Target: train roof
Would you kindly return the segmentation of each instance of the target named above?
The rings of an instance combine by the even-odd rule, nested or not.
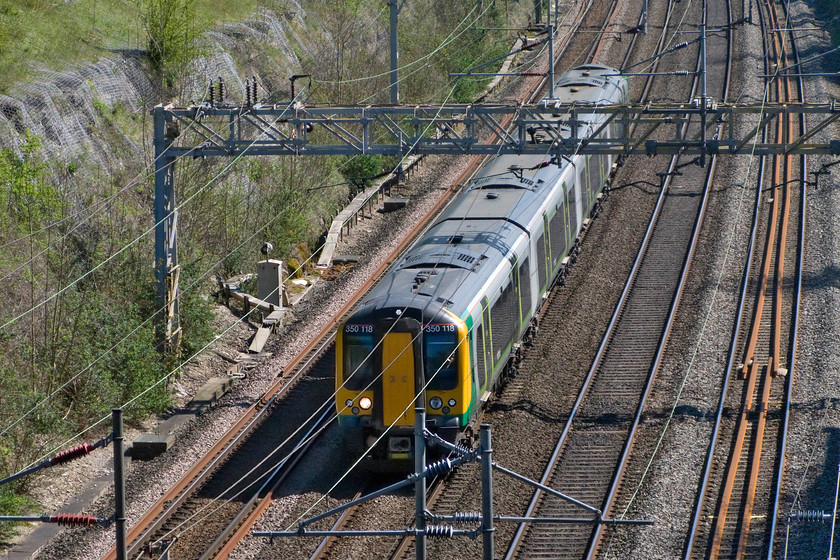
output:
[[[472,185],[453,202],[417,243],[407,251],[370,295],[361,312],[382,308],[401,307],[428,308],[427,314],[434,316],[440,308],[447,308],[460,315],[472,301],[475,295],[490,279],[504,260],[513,265],[516,245],[526,241],[535,216],[541,215],[540,208],[548,199],[548,191],[557,181],[536,179],[526,174],[523,182],[500,183],[498,177]],[[563,169],[553,163],[538,171],[557,177]],[[508,164],[522,159],[514,157],[503,157]]]
[[[555,95],[553,99],[545,98],[542,102],[549,106],[553,103],[576,103],[596,105],[601,105],[626,102],[628,91],[626,79],[614,68],[598,65],[583,65],[571,69],[560,76],[555,82]]]
[[[547,148],[546,155],[508,155],[492,158],[422,237],[403,255],[366,299],[357,313],[364,315],[382,309],[424,309],[424,320],[431,320],[447,308],[460,316],[475,299],[475,295],[491,281],[506,261],[509,267],[514,263],[516,246],[526,241],[535,221],[541,216],[553,190],[560,187],[563,177],[574,159],[549,155]],[[617,70],[604,66],[589,65],[576,68],[564,74],[557,82],[557,94],[551,102],[576,102],[591,105],[626,101],[626,79],[608,74],[617,74]],[[591,119],[581,114],[581,135],[590,133],[595,122],[604,116],[592,114]],[[564,115],[557,115],[560,136],[571,136],[571,129],[561,125]]]

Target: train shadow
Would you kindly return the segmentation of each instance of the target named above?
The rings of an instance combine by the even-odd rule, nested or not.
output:
[[[832,264],[816,271],[806,272],[803,275],[803,288],[807,290],[812,290],[828,288],[840,288],[840,268],[836,265]]]
[[[792,508],[794,512],[807,512],[830,513],[834,507],[835,491],[838,478],[838,461],[840,461],[840,428],[832,427],[823,429],[825,452],[822,466],[811,465],[810,469],[819,469],[819,475],[813,479],[813,483],[802,492],[797,503]],[[782,510],[780,524],[788,527],[789,541],[786,546],[794,553],[808,551],[808,557],[814,557],[818,551],[821,557],[834,557],[834,554],[822,554],[822,552],[828,553],[829,541],[831,537],[831,522],[793,519],[785,519],[784,515],[790,513]],[[798,486],[799,481],[792,478],[789,485],[792,491]],[[839,549],[835,544],[834,551]]]

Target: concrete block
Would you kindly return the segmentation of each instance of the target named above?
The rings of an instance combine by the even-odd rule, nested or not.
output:
[[[256,353],[261,353],[272,331],[272,326],[262,326],[256,332],[249,347],[249,352]]]
[[[394,198],[389,198],[384,201],[384,211],[389,212],[404,208],[408,204],[408,199],[402,198],[392,197]]]
[[[155,458],[168,450],[173,445],[175,440],[174,435],[170,434],[144,433],[138,436],[134,441],[132,445],[132,458],[135,460],[150,460]]]
[[[282,261],[269,259],[257,262],[258,288],[258,298],[268,303],[278,306],[282,306],[281,300],[282,284]]]
[[[215,377],[208,380],[196,393],[192,400],[187,407],[187,411],[196,415],[201,413],[210,407],[230,389],[231,385],[231,378]]]

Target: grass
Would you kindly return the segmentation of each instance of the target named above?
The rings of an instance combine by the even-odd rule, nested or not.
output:
[[[56,2],[45,0],[0,0],[0,63],[3,79],[0,83],[0,91],[7,93],[11,85],[31,78],[33,68],[62,71],[85,62],[93,62],[115,50],[146,49],[146,35],[141,22],[142,3],[129,0],[77,0],[70,2]],[[196,27],[201,30],[219,22],[243,20],[253,15],[259,5],[264,3],[257,0],[240,0],[236,2],[214,2],[210,0],[195,0]]]

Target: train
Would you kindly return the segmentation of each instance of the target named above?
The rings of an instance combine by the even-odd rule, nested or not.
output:
[[[546,142],[546,155],[502,155],[491,157],[418,240],[393,265],[337,331],[335,349],[335,406],[347,449],[362,450],[371,460],[387,462],[412,461],[415,406],[425,404],[427,428],[450,442],[467,441],[477,432],[475,425],[481,410],[520,358],[522,349],[535,333],[537,313],[553,285],[564,278],[579,249],[580,236],[603,200],[603,192],[618,164],[615,155],[552,156],[549,142],[558,135],[531,129],[530,142]],[[555,102],[570,103],[583,107],[627,103],[628,81],[615,69],[598,65],[583,65],[567,71],[556,80],[554,97],[541,103],[563,137],[573,137],[567,116],[550,111]],[[603,113],[579,113],[577,139],[621,135],[619,122],[608,121]]]

